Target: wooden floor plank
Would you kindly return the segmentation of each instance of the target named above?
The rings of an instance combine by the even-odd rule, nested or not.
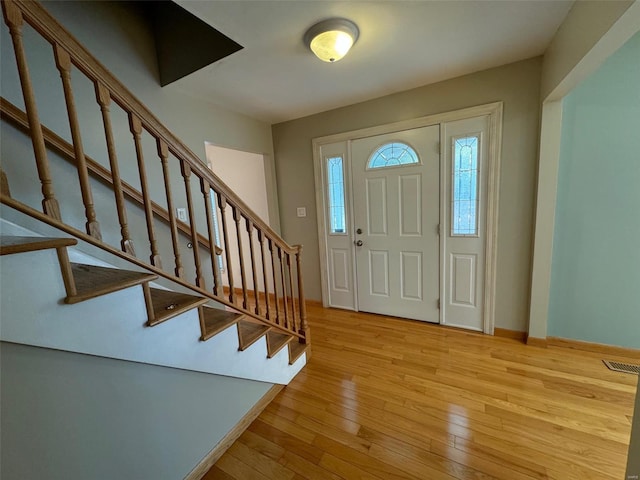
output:
[[[527,346],[516,339],[500,338],[417,322],[309,306],[308,318],[313,334],[313,355],[305,368],[275,399],[213,468],[210,479],[281,478],[322,480],[350,479],[535,480],[614,480],[624,475],[637,377],[609,371],[594,353],[565,348],[542,348]]]

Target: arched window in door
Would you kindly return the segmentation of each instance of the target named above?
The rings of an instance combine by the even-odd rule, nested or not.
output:
[[[367,164],[367,170],[372,169],[391,167],[420,163],[417,153],[412,147],[405,143],[397,142],[391,142],[382,145],[375,150],[371,156]]]

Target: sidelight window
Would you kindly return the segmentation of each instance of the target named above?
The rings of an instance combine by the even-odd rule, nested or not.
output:
[[[451,236],[478,236],[478,205],[479,163],[478,152],[480,137],[478,135],[453,138],[452,184],[451,231]]]
[[[344,162],[341,156],[331,157],[326,159],[327,166],[328,202],[329,211],[330,231],[331,234],[346,234],[345,188],[344,175]]]

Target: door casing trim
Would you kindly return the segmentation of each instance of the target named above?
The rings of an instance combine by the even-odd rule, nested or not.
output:
[[[488,177],[488,190],[486,210],[486,234],[484,280],[483,333],[494,335],[495,315],[495,304],[497,264],[499,195],[503,114],[503,101],[488,104],[381,125],[316,138],[312,139],[317,221],[319,244],[320,267],[323,306],[328,308],[328,286],[329,276],[326,237],[326,210],[327,200],[324,185],[321,149],[323,145],[340,142],[347,142],[347,150],[350,162],[351,141],[361,138],[417,128],[480,116],[488,116],[489,131],[488,136],[489,140]],[[440,247],[441,263],[444,245],[441,234]],[[443,131],[441,127],[441,140],[440,151],[442,152]],[[349,231],[349,239],[353,241],[353,232]],[[356,297],[355,306],[359,305]],[[442,309],[440,315],[442,322]],[[441,294],[443,286],[441,282]],[[441,156],[441,166],[443,161]]]

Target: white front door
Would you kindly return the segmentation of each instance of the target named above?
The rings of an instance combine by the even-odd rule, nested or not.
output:
[[[357,310],[439,323],[439,242],[438,229],[440,210],[440,158],[438,148],[440,137],[439,124],[404,131],[353,140],[351,148],[354,216],[353,221],[356,267]]]
[[[442,232],[444,243],[443,281],[445,293],[442,304],[442,324],[482,331],[483,326],[486,230],[488,185],[488,115],[443,123],[443,153],[446,165],[443,182],[448,200],[443,207],[443,223]]]

